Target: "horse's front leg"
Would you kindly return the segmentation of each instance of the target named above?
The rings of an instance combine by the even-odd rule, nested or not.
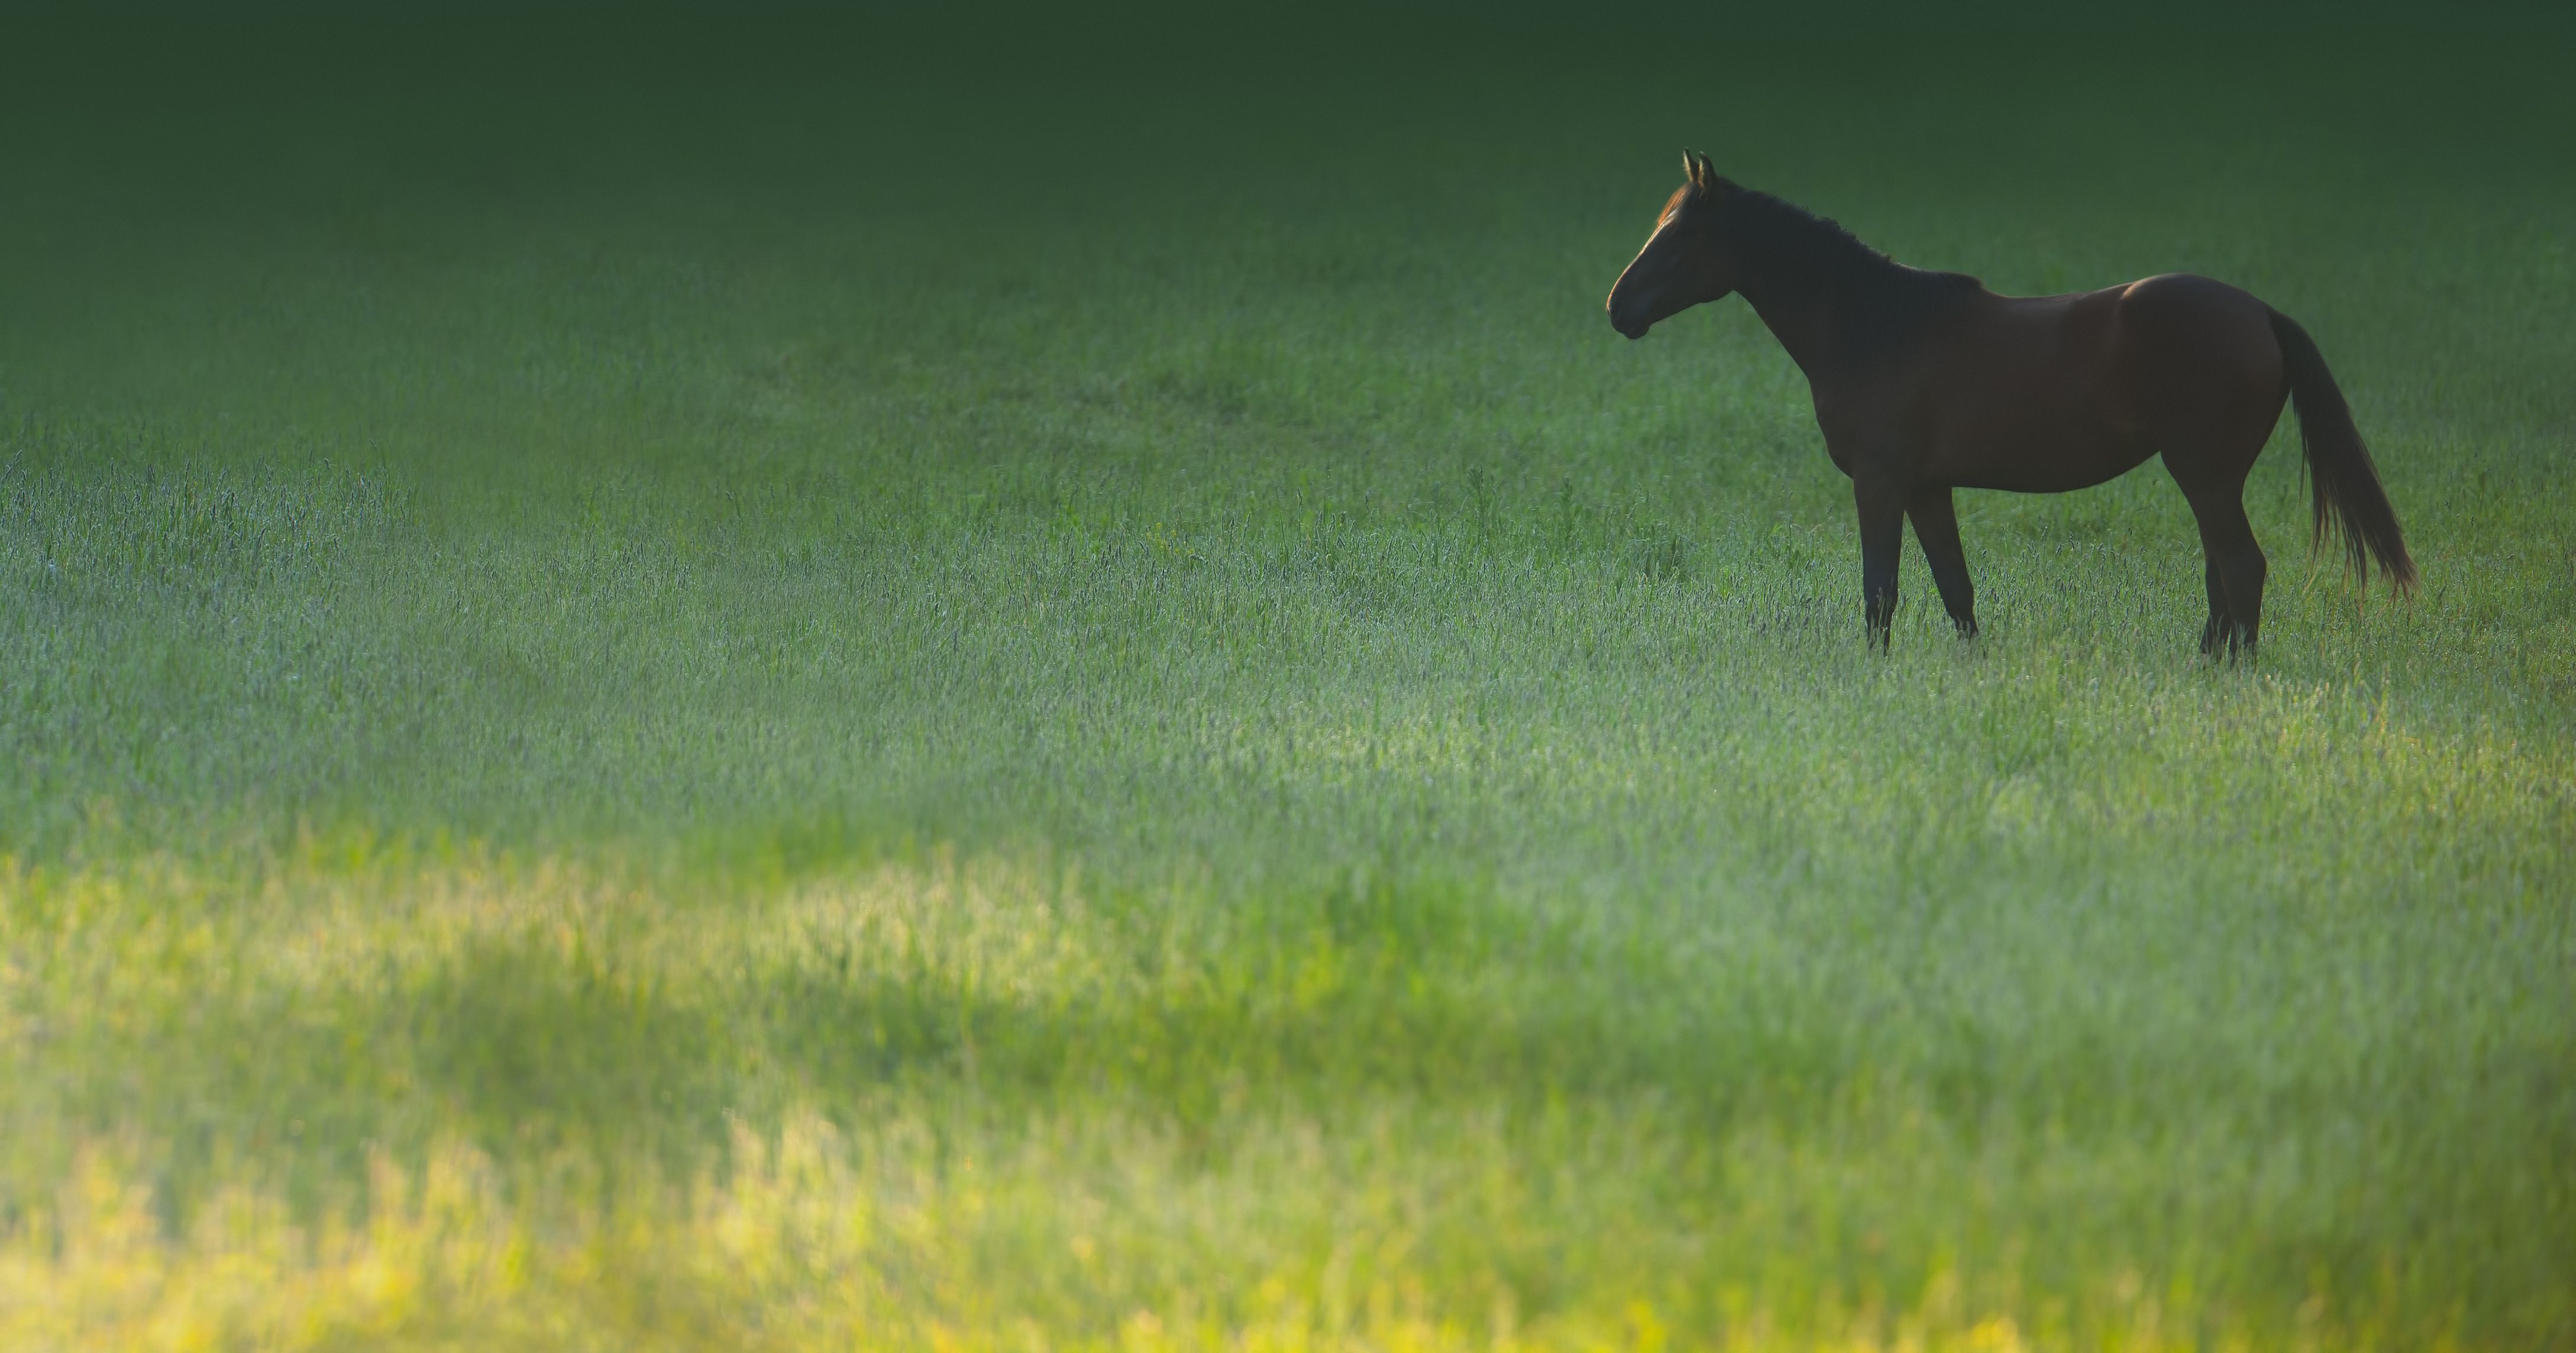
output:
[[[1974,613],[1974,592],[1959,534],[1952,489],[1945,485],[1921,485],[1908,496],[1906,511],[1948,614],[1961,637],[1973,637],[1979,632]]]
[[[1893,617],[1897,604],[1903,521],[1907,495],[1904,487],[1882,479],[1856,475],[1854,485],[1862,549],[1863,583],[1868,642],[1883,651],[1888,648]]]

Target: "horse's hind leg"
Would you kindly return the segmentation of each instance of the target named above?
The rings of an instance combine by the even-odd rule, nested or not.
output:
[[[1917,487],[1907,498],[1906,509],[1948,615],[1962,638],[1977,635],[1972,585],[1958,531],[1952,489],[1946,486],[1927,485]]]
[[[2268,307],[2241,291],[2201,278],[2170,276],[2137,283],[2122,292],[2113,340],[2120,405],[2136,418],[2146,443],[2155,446],[2195,513],[2203,545],[2211,610],[2202,645],[2212,655],[2251,652],[2259,636],[2266,562],[2245,515],[2241,490],[2277,421],[2286,396],[2279,336],[2272,332]]]
[[[2263,592],[2268,569],[2267,560],[2254,535],[2242,505],[2242,473],[2223,483],[2182,484],[2197,520],[2205,554],[2205,570],[2211,613],[2202,635],[2202,652],[2211,656],[2253,655],[2259,636]]]

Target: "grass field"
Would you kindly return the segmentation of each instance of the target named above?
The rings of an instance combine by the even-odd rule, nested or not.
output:
[[[564,93],[497,78],[127,111],[106,93],[17,107],[0,142],[0,567],[0,1346],[15,1348],[2509,1348],[2576,1347],[2576,185],[2576,112],[2525,38],[2038,75],[1971,99],[1935,69],[1894,77],[1780,60],[1637,91],[1534,49],[1412,81],[1400,62],[1113,79],[1022,72],[1005,100],[945,78]],[[2159,467],[2065,498],[1962,495],[1986,635],[1951,641],[1913,545],[1892,654],[1865,653],[1848,487],[1823,456],[1799,374],[1738,302],[1620,342],[1599,303],[1672,185],[1684,142],[1908,260],[2033,293],[2191,269],[2247,285],[2316,334],[2370,436],[2426,585],[2403,605],[2310,557],[2294,435],[2285,424],[2247,494],[2274,576],[2259,665],[2199,660],[2200,563],[2187,509]]]

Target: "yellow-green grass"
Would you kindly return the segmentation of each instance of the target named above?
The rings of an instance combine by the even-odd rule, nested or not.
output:
[[[2186,1012],[2028,990],[2031,970],[2089,949],[2017,932],[2038,917],[1990,918],[1965,976],[2123,1028],[2042,1031],[1954,992],[1945,1035],[1856,1029],[1857,1001],[1920,1017],[1891,969],[1881,991],[1812,992],[1790,947],[1663,918],[1668,950],[1698,941],[1698,961],[1626,953],[1618,975],[1568,974],[1557,991],[1497,953],[1500,926],[1461,914],[1479,896],[1416,888],[1324,899],[1302,926],[1274,913],[1257,942],[1164,919],[1217,905],[1203,884],[1117,899],[1049,856],[931,857],[725,887],[313,838],[239,876],[163,861],[7,879],[14,961],[51,987],[15,1004],[23,1066],[64,1071],[15,1095],[11,1166],[25,1211],[0,1260],[10,1346],[508,1345],[1633,1347],[1664,1337],[1746,1346],[2133,1347],[2416,1341],[2454,1332],[2467,1293],[2515,1291],[2493,1265],[2547,1264],[2486,1172],[2536,1143],[2480,1114],[2532,1103],[2438,1084],[2316,1132],[2328,1020],[2295,1052],[2208,1047],[2207,1067],[2135,1065]],[[1658,990],[1697,970],[1765,993]],[[2464,1214],[2400,1219],[2431,1194]],[[1976,1066],[1959,1041],[1999,1045]]]
[[[1310,119],[1302,93],[1122,95],[1051,111],[1063,150],[985,170],[975,115],[930,134],[753,98],[612,122],[545,104],[460,129],[416,109],[22,138],[0,272],[0,1347],[2531,1348],[2576,1338],[2576,532],[2567,511],[2576,326],[2557,115],[2428,131],[2358,95],[2163,107],[2137,82],[2048,118],[1945,100],[1933,84],[1733,83],[1605,110],[1583,89],[1458,79]],[[1677,143],[1723,130],[1742,176],[1833,213],[1903,257],[2035,291],[2189,267],[2251,286],[2315,332],[2370,434],[2426,582],[2412,604],[2358,592],[2307,551],[2294,436],[2278,437],[2247,497],[2275,566],[2261,662],[2205,663],[2190,517],[2158,469],[2067,498],[1963,498],[1987,636],[1952,642],[1914,557],[1892,654],[1863,650],[1847,490],[1821,454],[1798,375],[1738,305],[1619,342],[1598,297],[1647,226]]]

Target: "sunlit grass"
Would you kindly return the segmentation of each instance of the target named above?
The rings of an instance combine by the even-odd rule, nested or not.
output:
[[[17,999],[44,1027],[11,1031],[22,1079],[78,1088],[81,1068],[123,1068],[152,1082],[14,1103],[22,1220],[0,1255],[11,1346],[311,1347],[501,1342],[504,1346],[1653,1347],[1673,1333],[1718,1347],[2205,1347],[2292,1339],[2332,1348],[2447,1335],[2464,1253],[2514,1263],[2526,1204],[2499,1196],[2423,1229],[2342,1193],[2352,1170],[2385,1177],[2401,1214],[2442,1195],[2393,1171],[2439,1169],[2421,1150],[2527,1150],[2423,1102],[2363,1130],[2274,1113],[2253,1153],[2223,1118],[2136,1102],[2109,1119],[2071,1103],[2037,1120],[1995,1103],[1960,1121],[1956,1066],[1916,1036],[1873,1038],[1836,993],[1800,998],[1797,953],[1745,951],[1671,965],[1709,975],[1772,968],[1777,1018],[1873,1048],[1747,1048],[1677,1080],[1638,1060],[1693,1061],[1579,980],[1520,985],[1546,958],[1405,948],[1406,930],[1336,925],[1331,907],[1268,932],[1174,947],[1049,859],[929,860],[803,880],[722,903],[555,862],[421,861],[310,839],[298,854],[225,879],[160,865],[108,874],[13,874],[0,905],[15,955],[64,985]],[[696,1117],[724,1151],[655,1153],[640,1124]],[[1529,1020],[1539,985],[1560,987],[1553,1017],[1593,1016],[1577,1050]],[[2260,1057],[2215,1046],[2165,1094],[2219,1070],[2265,1080]],[[1714,1037],[1732,1017],[1664,1000],[1650,1019]],[[2359,1244],[2350,1271],[2299,1267],[2319,1245]],[[1987,1076],[2028,1074],[2030,1052],[2000,1051]],[[2019,997],[2080,1016],[2068,992],[2025,989]]]
[[[2077,1302],[2050,1302],[2034,1328],[1980,1306],[2020,1306],[2011,1273],[1970,1282],[1944,1264],[1898,1292],[1817,1290],[1783,1317],[1742,1289],[1634,1297],[1617,1306],[1558,1308],[1527,1319],[1517,1306],[1530,1266],[1608,1257],[1527,1252],[1533,1231],[1561,1232],[1568,1218],[1521,1195],[1517,1154],[1481,1122],[1444,1136],[1439,1153],[1410,1153],[1378,1131],[1371,1182],[1357,1186],[1312,1129],[1249,1128],[1235,1158],[1213,1171],[1147,1133],[1036,1131],[989,1159],[898,1122],[855,1142],[808,1118],[767,1137],[737,1133],[726,1173],[679,1185],[629,1183],[615,1220],[559,1207],[511,1200],[488,1156],[463,1148],[436,1151],[412,1174],[381,1160],[369,1174],[366,1221],[299,1227],[278,1202],[241,1189],[218,1195],[183,1236],[172,1238],[137,1185],[102,1153],[83,1158],[51,1218],[0,1255],[0,1332],[19,1347],[333,1347],[678,1348],[706,1346],[1320,1350],[1651,1349],[1668,1346],[1675,1316],[1725,1329],[1712,1348],[2009,1350],[2069,1342],[2127,1350],[2243,1346],[2267,1335],[2321,1348],[2370,1345],[2382,1335],[2365,1301],[2358,1321],[2319,1294],[2287,1329],[2259,1330],[2211,1312],[2185,1282],[2157,1291],[2123,1271]],[[1709,1240],[1626,1229],[1608,1238],[1629,1261],[1687,1256]]]

